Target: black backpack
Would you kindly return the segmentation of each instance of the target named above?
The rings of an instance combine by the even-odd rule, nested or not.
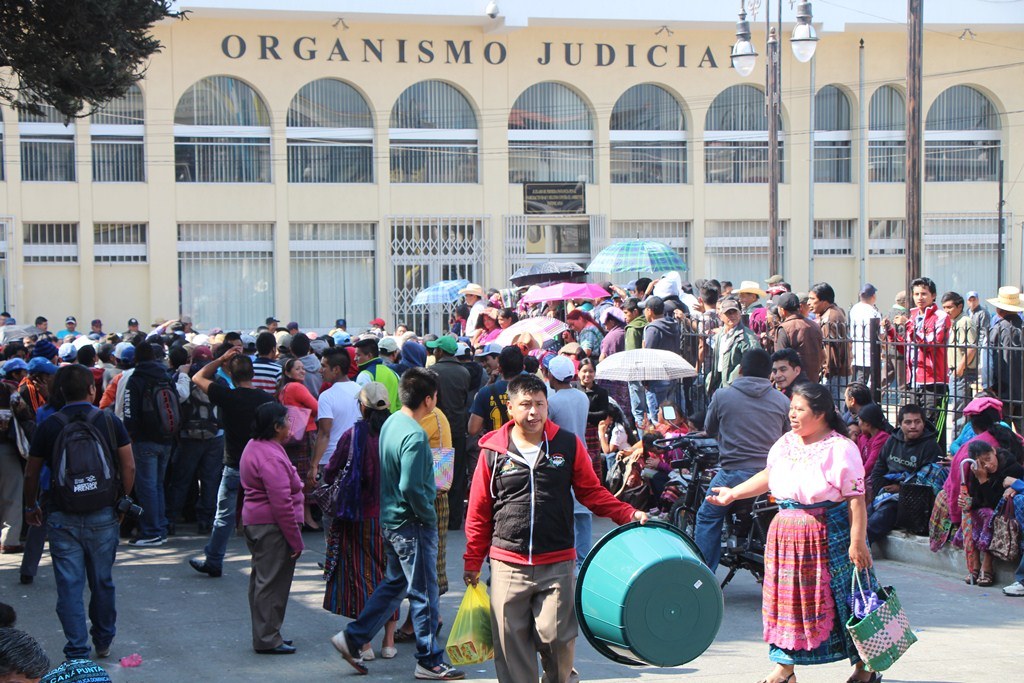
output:
[[[167,379],[160,381],[139,377],[143,384],[143,388],[141,396],[141,423],[149,433],[163,440],[172,440],[178,437],[182,425],[180,399],[175,386]]]
[[[197,386],[192,384],[189,398],[182,404],[182,426],[180,432],[181,438],[196,439],[210,439],[216,437],[220,429],[220,423],[216,414],[215,408],[211,403],[208,395]]]
[[[62,425],[54,444],[51,463],[51,493],[61,511],[73,513],[87,513],[115,505],[119,494],[120,482],[119,473],[111,449],[116,442],[112,418],[107,412],[96,410],[89,413],[78,413],[70,416],[63,412],[56,412],[53,417]],[[101,429],[106,431],[106,438]]]

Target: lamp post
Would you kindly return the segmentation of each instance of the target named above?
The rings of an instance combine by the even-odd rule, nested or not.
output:
[[[777,0],[777,27],[772,27],[770,0],[766,0],[766,105],[768,128],[769,221],[768,242],[770,275],[781,274],[779,255],[778,187],[780,179],[780,172],[778,148],[779,122],[781,111],[781,63],[778,37],[781,33],[781,0]],[[797,4],[796,15],[797,22],[790,40],[795,58],[801,62],[807,62],[813,58],[818,38],[812,24],[812,10],[810,2],[801,2]],[[746,19],[745,2],[740,0],[740,10],[736,33],[737,39],[731,54],[731,61],[734,69],[742,77],[750,76],[756,64],[757,54],[752,44],[749,24]],[[809,238],[813,238],[813,229]]]

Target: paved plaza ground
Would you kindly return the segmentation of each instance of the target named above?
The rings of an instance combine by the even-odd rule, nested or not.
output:
[[[323,585],[317,563],[323,559],[323,538],[318,534],[305,534],[308,547],[297,568],[284,630],[299,650],[293,657],[257,656],[251,649],[249,616],[246,597],[249,560],[242,538],[233,538],[222,579],[210,579],[189,569],[186,559],[200,553],[206,539],[185,533],[156,548],[119,547],[115,576],[118,602],[118,633],[107,668],[116,683],[295,681],[310,683],[358,679],[329,644],[328,637],[344,625],[345,620],[322,610]],[[920,640],[885,677],[885,682],[910,681],[953,683],[1007,682],[1020,679],[1019,655],[1024,631],[1024,599],[1005,598],[997,588],[971,587],[952,577],[885,560],[878,565],[879,580],[896,586]],[[581,637],[577,652],[577,666],[583,681],[674,681],[754,683],[768,671],[767,649],[761,639],[760,588],[748,574],[737,577],[725,590],[726,615],[717,640],[703,656],[686,666],[674,669],[630,668],[602,659]],[[54,611],[55,587],[47,556],[33,585],[23,586],[18,583],[19,556],[0,555],[0,599],[13,605],[19,614],[18,626],[39,638],[55,662],[62,659],[63,636]],[[461,573],[462,533],[452,532],[448,538],[448,564],[452,590],[440,599],[446,634],[462,598]],[[372,661],[368,681],[412,681],[414,645],[400,645],[397,659]],[[840,683],[850,672],[844,664],[836,664],[798,670],[799,683]],[[496,680],[492,663],[467,667],[468,679],[492,683]],[[139,652],[144,662],[137,670],[119,667],[118,658]],[[595,535],[608,531],[611,524],[595,520]]]

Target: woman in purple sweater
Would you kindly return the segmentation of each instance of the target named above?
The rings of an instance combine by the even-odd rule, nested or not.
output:
[[[300,531],[303,520],[303,485],[283,446],[289,435],[288,411],[281,403],[273,402],[257,407],[252,436],[241,455],[240,481],[244,491],[242,518],[245,539],[252,556],[248,597],[251,614],[254,650],[260,654],[292,654],[297,650],[280,635],[296,563],[304,547]]]

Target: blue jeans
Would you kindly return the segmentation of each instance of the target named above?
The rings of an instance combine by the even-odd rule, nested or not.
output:
[[[344,633],[352,652],[356,653],[379,632],[400,606],[403,600],[408,597],[417,646],[416,658],[423,667],[430,668],[442,662],[443,649],[436,638],[439,616],[439,600],[436,568],[438,535],[436,526],[423,526],[413,522],[408,522],[398,529],[382,529],[387,560],[385,579],[375,587],[358,618],[347,626]]]
[[[133,449],[136,468],[135,491],[137,502],[143,507],[143,513],[139,521],[139,537],[144,538],[167,537],[167,524],[164,487],[165,476],[171,453],[171,445],[141,441],[135,443]]]
[[[1019,493],[1012,498],[1014,509],[1015,517],[1019,525],[1024,529],[1024,494]],[[1015,580],[1024,584],[1024,554],[1022,554],[1022,558],[1015,572]],[[1022,538],[1022,548],[1024,548],[1024,538]]]
[[[586,512],[574,512],[574,524],[576,559],[576,569],[579,570],[592,547],[592,521],[593,515],[588,509]]]
[[[869,546],[874,543],[887,537],[896,526],[898,514],[898,501],[890,498],[878,505],[873,511],[869,508],[867,523],[867,541]]]
[[[686,408],[681,398],[679,390],[679,383],[672,380],[656,380],[645,382],[644,384],[648,409],[652,422],[656,421],[658,409],[662,403],[669,402],[675,404],[682,413],[686,415]]]
[[[237,495],[239,487],[240,475],[239,470],[235,468],[224,466],[218,491],[217,509],[209,542],[205,547],[206,563],[210,568],[221,570],[228,543],[236,526]]]
[[[199,484],[199,498],[195,507],[197,523],[211,525],[215,513],[224,452],[224,436],[217,436],[209,439],[192,439],[182,438],[177,446],[176,456],[167,492],[166,514],[169,522],[176,522],[179,518],[192,484],[198,478]]]
[[[63,651],[68,659],[90,658],[89,634],[98,651],[110,645],[116,633],[115,589],[112,574],[119,537],[119,522],[111,506],[92,513],[78,514],[51,511],[48,516],[49,540],[52,561],[57,587],[57,610],[67,641]],[[90,589],[89,616],[92,626],[91,630],[87,629],[83,595],[86,581]]]
[[[639,430],[642,424],[644,416],[647,412],[647,401],[646,394],[642,382],[629,382],[628,386],[630,401],[630,407],[635,426]],[[653,421],[655,416],[651,416]]]
[[[732,506],[720,506],[704,501],[698,510],[695,522],[695,542],[703,555],[706,563],[713,573],[717,570],[722,553],[721,540],[723,525],[725,519]],[[709,485],[709,492],[711,487],[735,487],[759,472],[755,469],[726,470],[722,469],[715,474]]]

